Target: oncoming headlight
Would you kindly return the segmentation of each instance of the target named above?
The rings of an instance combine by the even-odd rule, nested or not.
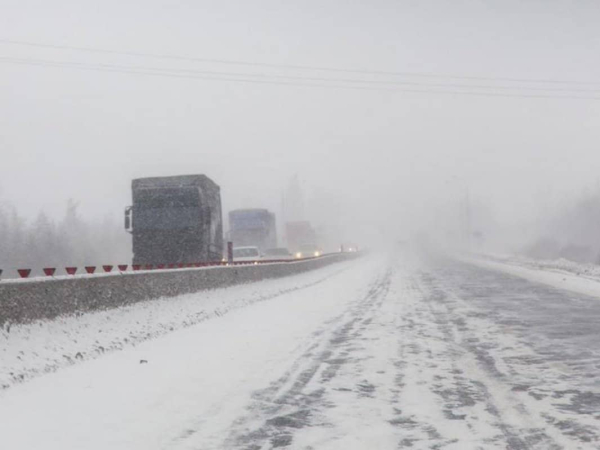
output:
[[[318,251],[315,251],[314,254],[315,257],[318,257],[322,254]]]
[[[296,258],[302,258],[302,254],[301,252],[297,252],[295,255]]]

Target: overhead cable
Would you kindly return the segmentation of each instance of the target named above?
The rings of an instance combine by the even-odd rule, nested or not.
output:
[[[167,69],[151,69],[132,66],[123,66],[103,64],[95,64],[22,58],[0,57],[0,63],[4,63],[57,68],[66,68],[100,72],[120,73],[134,75],[154,76],[172,78],[264,84],[272,85],[360,90],[369,91],[379,91],[457,95],[487,97],[561,99],[600,100],[600,96],[556,95],[542,95],[515,93],[505,93],[477,91],[438,89],[424,89],[429,85],[421,83],[422,89],[413,89],[349,84],[350,79],[343,83],[338,79],[322,79],[318,83],[313,82],[314,78],[307,78],[297,77],[297,81],[281,81],[264,74],[204,72],[190,73],[178,72]],[[465,89],[469,89],[470,85],[459,86]],[[251,78],[255,76],[264,76],[264,78]],[[324,83],[325,80],[332,83]]]
[[[392,71],[368,69],[356,69],[329,67],[307,65],[272,63],[227,59],[195,57],[170,54],[133,51],[114,50],[102,48],[79,46],[50,44],[9,39],[0,39],[0,44],[34,47],[39,48],[118,55],[133,57],[137,57],[174,60],[193,62],[249,66],[282,69],[301,70],[362,74],[367,75],[439,78],[462,80],[475,80],[534,83],[588,85],[600,85],[600,81],[561,80],[502,77],[474,76],[401,71]]]

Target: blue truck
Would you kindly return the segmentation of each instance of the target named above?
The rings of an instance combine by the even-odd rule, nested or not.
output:
[[[240,209],[229,212],[229,226],[230,230],[229,237],[235,247],[256,246],[264,253],[264,250],[277,247],[277,236],[275,215],[266,209]]]

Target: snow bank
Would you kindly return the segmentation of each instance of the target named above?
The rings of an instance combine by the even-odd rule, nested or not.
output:
[[[207,291],[170,298],[155,299],[113,309],[72,316],[59,317],[53,320],[41,320],[30,323],[0,328],[0,387],[5,389],[17,382],[26,380],[40,374],[73,364],[81,360],[93,359],[109,351],[120,349],[175,330],[199,323],[213,317],[217,317],[239,308],[309,286],[317,284],[348,267],[351,261],[324,267],[317,271],[312,271],[282,279],[267,280],[263,282]]]
[[[563,258],[552,260],[541,260],[515,255],[492,255],[488,257],[496,261],[536,269],[559,271],[600,280],[600,266],[589,263],[578,263]]]
[[[520,256],[504,255],[478,255],[474,256],[465,256],[458,258],[462,261],[523,278],[532,281],[569,291],[600,298],[600,267],[592,264],[577,263],[563,259],[553,260],[537,260]]]
[[[51,319],[63,315],[93,311],[122,306],[145,300],[179,295],[292,275],[320,268],[333,263],[355,258],[358,254],[338,253],[315,258],[283,263],[271,263],[188,269],[145,271],[109,275],[47,278],[28,280],[9,281],[0,283],[0,327],[10,323],[24,323],[41,319]]]

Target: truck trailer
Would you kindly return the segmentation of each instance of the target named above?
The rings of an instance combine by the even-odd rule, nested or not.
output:
[[[125,210],[125,228],[132,234],[133,248],[133,264],[162,264],[185,263],[222,260],[223,234],[220,187],[205,175],[184,175],[180,176],[145,178],[132,180],[132,205]]]
[[[301,247],[310,245],[316,247],[317,247],[317,236],[315,231],[309,221],[295,221],[286,223],[286,238],[288,247],[294,254],[300,251]]]

